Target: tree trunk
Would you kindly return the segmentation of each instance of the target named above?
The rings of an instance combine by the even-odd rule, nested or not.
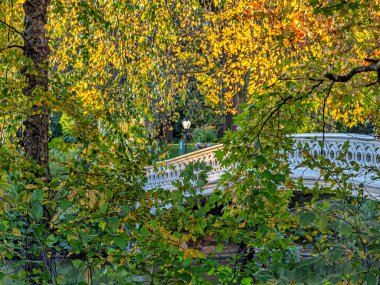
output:
[[[46,101],[44,97],[48,89],[48,59],[50,52],[46,35],[47,14],[47,10],[50,0],[26,0],[23,6],[25,14],[24,23],[25,28],[24,33],[24,55],[32,61],[23,70],[27,80],[27,85],[23,92],[26,97],[34,104],[31,108],[27,117],[24,121],[23,142],[26,157],[30,158],[36,162],[36,167],[32,171],[35,177],[47,182],[50,180],[48,140],[49,142],[49,120],[50,112],[49,108],[45,105]],[[27,274],[27,279],[30,284],[42,284],[39,275],[47,269],[52,277],[52,273],[51,262],[47,256],[43,245],[40,245],[40,256],[35,256],[32,249],[36,247],[38,241],[32,232],[25,237],[26,257],[25,270]],[[44,206],[43,216],[41,221],[46,224],[49,220],[49,215],[47,210]],[[28,216],[26,216],[27,226],[32,227],[35,222]],[[42,259],[45,266],[42,265]]]
[[[223,131],[225,132],[229,130],[232,130],[234,125],[233,122],[233,116],[229,111],[228,113],[224,115],[224,122]]]
[[[235,131],[236,130],[236,126],[233,119],[234,115],[230,112],[229,112],[225,114],[224,119],[224,130],[222,131],[227,132],[225,131],[230,130]],[[236,94],[232,99],[233,101],[232,109],[233,108],[237,110],[238,110],[238,105],[239,99]]]
[[[237,114],[241,113],[242,111],[239,106],[239,104],[244,103],[246,103],[247,99],[248,89],[250,77],[250,73],[249,71],[244,75],[243,80],[244,78],[244,84],[241,88],[240,92],[237,93],[233,98],[233,108],[237,109]],[[233,115],[231,113],[227,113],[224,118],[224,122],[223,129],[224,132],[228,130],[236,131],[237,127],[234,123],[233,119]]]
[[[43,92],[47,92],[48,88],[48,59],[50,52],[46,35],[47,10],[50,0],[26,0],[24,4],[25,17],[24,46],[24,54],[32,60],[32,64],[26,67],[25,73],[28,84],[23,93],[32,100],[39,96],[43,96]],[[34,159],[41,168],[36,175],[40,178],[48,179],[50,174],[48,165],[49,155],[48,151],[49,131],[49,119],[50,109],[43,105],[44,100],[39,101],[43,103],[40,106],[34,105],[30,111],[26,119],[23,123],[25,127],[23,141],[26,156]]]
[[[163,133],[166,143],[173,143],[173,133],[171,123],[169,119],[167,117],[165,121],[163,124]]]

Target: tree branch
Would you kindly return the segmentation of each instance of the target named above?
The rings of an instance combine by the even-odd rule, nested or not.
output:
[[[19,31],[15,28],[4,21],[0,19],[0,23],[4,25],[10,29],[11,30],[12,30],[23,38],[23,40],[27,43],[30,48],[33,48],[29,42],[25,37],[23,33]]]
[[[4,48],[2,48],[0,49],[0,53],[4,51],[5,50],[12,48],[19,48],[23,50],[24,50],[24,47],[19,45],[10,45]]]
[[[340,75],[328,73],[324,75],[325,77],[334,82],[348,82],[351,78],[357,74],[366,72],[370,72],[377,71],[378,75],[378,80],[380,83],[380,76],[379,78],[380,72],[380,60],[368,59],[365,60],[368,62],[372,62],[372,64],[367,66],[362,66],[355,68],[345,75]]]
[[[367,62],[374,63],[375,64],[379,62],[379,61],[380,60],[376,59],[365,58],[364,60]]]
[[[6,26],[10,29],[17,33],[18,34],[23,38],[24,38],[24,37],[23,33],[19,31],[12,26],[7,23],[4,21],[0,19],[0,23],[4,24]]]

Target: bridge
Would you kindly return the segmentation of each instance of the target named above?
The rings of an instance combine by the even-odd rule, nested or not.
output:
[[[349,165],[352,161],[356,163],[356,167],[352,167],[349,171],[352,176],[349,181],[356,185],[363,185],[367,195],[373,199],[380,199],[380,178],[377,172],[380,171],[380,141],[372,136],[356,134],[330,133],[305,133],[303,134],[296,134],[292,136],[294,140],[293,151],[289,152],[288,159],[292,173],[291,178],[296,180],[302,177],[305,186],[310,188],[314,186],[316,182],[321,183],[325,183],[321,174],[321,170],[317,168],[311,169],[303,165],[305,151],[313,155],[322,155],[338,166]],[[222,143],[211,147],[180,156],[176,158],[160,162],[157,168],[151,167],[147,169],[147,180],[145,189],[162,188],[170,190],[174,189],[173,182],[179,179],[182,172],[188,164],[196,162],[203,162],[211,167],[208,178],[208,183],[205,188],[205,194],[209,193],[215,189],[223,174],[228,170],[222,167],[220,163],[214,155],[215,151],[219,150],[223,148]],[[345,158],[345,163],[336,158],[342,153],[343,147],[346,142],[348,142],[348,148]],[[324,142],[322,150],[320,142]]]

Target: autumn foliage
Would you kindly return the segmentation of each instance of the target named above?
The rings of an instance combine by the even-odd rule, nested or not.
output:
[[[243,284],[272,282],[276,277],[272,267],[282,263],[300,243],[299,239],[311,246],[327,263],[352,262],[354,271],[343,277],[328,276],[325,282],[347,282],[342,284],[375,284],[379,269],[378,238],[366,219],[374,220],[373,230],[378,228],[376,203],[341,193],[329,204],[317,203],[320,192],[332,190],[317,186],[310,204],[289,210],[293,192],[307,191],[301,181],[293,182],[283,155],[289,150],[290,135],[297,132],[341,131],[356,127],[370,127],[376,132],[379,126],[380,38],[380,0],[189,0],[185,1],[163,0],[101,0],[95,1],[61,0],[42,1],[0,0],[0,262],[14,260],[17,268],[14,278],[25,279],[34,284],[65,284],[65,279],[56,272],[56,263],[61,257],[68,258],[90,284],[95,277],[106,275],[120,284],[134,283],[136,276],[148,276],[153,284],[209,284],[204,275],[213,275],[223,284]],[[156,159],[157,136],[186,115],[199,120],[208,115],[224,121],[225,131],[239,124],[240,130],[233,134],[226,131],[225,152],[218,154],[226,165],[241,165],[238,171],[226,175],[220,189],[206,199],[201,193],[206,181],[208,169],[198,165],[186,169],[182,182],[177,182],[177,191],[170,192],[159,189],[144,191],[145,168]],[[218,251],[228,242],[240,247],[231,263],[221,265],[197,250],[186,246],[211,235],[218,244]],[[73,139],[69,142],[61,138],[48,141],[49,114],[60,114],[64,132]],[[350,226],[339,234],[344,258],[331,261],[329,253],[336,252],[336,222],[339,218]],[[312,168],[321,163],[338,176],[342,185],[348,183],[335,166],[319,157],[320,161],[308,161]],[[41,163],[40,154],[30,155],[31,145],[49,150]],[[33,119],[43,115],[44,136]],[[41,45],[44,41],[44,58],[37,60]],[[35,21],[24,20],[31,16]]]

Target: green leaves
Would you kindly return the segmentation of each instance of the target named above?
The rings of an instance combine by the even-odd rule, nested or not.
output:
[[[44,191],[41,189],[37,189],[33,191],[31,198],[31,202],[35,202],[42,203],[44,196]]]
[[[183,262],[184,267],[186,267],[190,266],[193,261],[193,259],[191,258],[185,258]]]
[[[195,215],[199,218],[201,218],[205,217],[206,213],[205,209],[204,208],[200,208],[195,211]]]
[[[76,259],[72,261],[72,263],[75,269],[76,268],[80,268],[80,266],[81,266],[83,262],[81,260],[77,259]]]
[[[309,226],[314,222],[315,218],[315,213],[311,212],[304,212],[306,213],[302,213],[300,217],[300,226],[304,227],[309,225]]]
[[[123,250],[124,249],[126,248],[128,242],[125,238],[121,238],[117,237],[116,239],[115,237],[115,245],[119,247],[119,248]]]
[[[374,274],[367,274],[366,278],[367,284],[368,285],[374,285],[378,284],[378,279],[379,277]]]
[[[222,252],[222,251],[224,247],[224,245],[222,244],[218,244],[215,248],[215,252],[218,253]]]
[[[43,215],[43,210],[40,202],[34,202],[32,205],[31,209],[31,213],[32,217],[36,218],[37,219],[41,219]]]

